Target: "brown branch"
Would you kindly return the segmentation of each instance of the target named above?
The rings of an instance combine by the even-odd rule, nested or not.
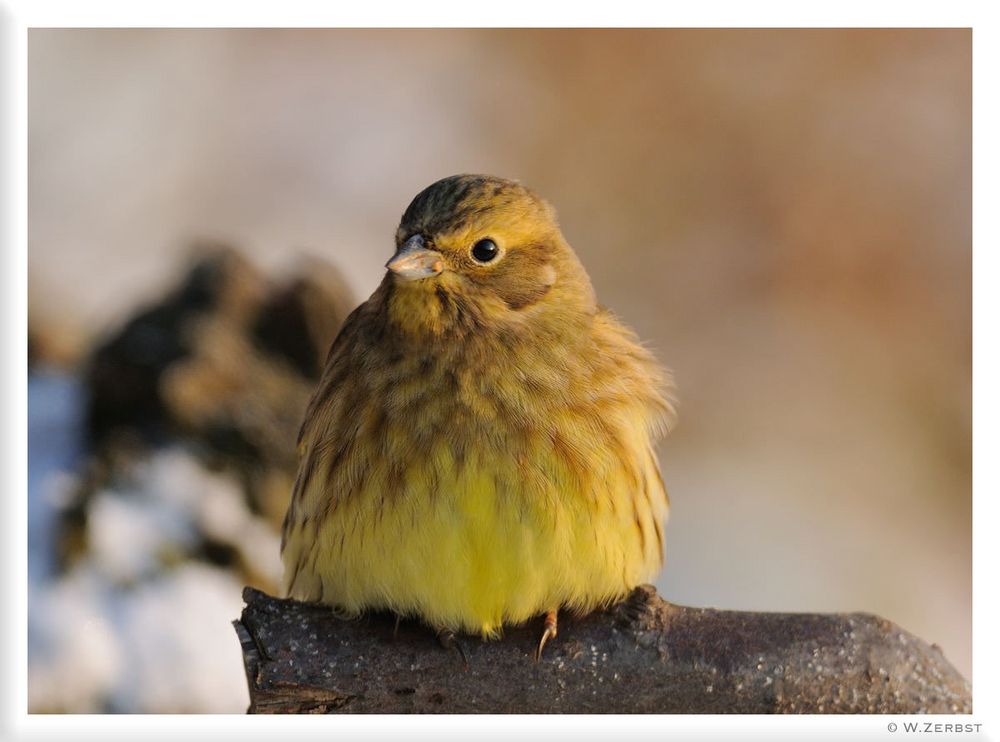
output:
[[[617,607],[582,618],[562,617],[558,637],[546,647],[543,659],[536,664],[532,656],[542,624],[508,630],[502,641],[485,642],[467,636],[461,640],[468,663],[441,647],[432,631],[415,622],[403,622],[395,639],[391,616],[371,616],[355,621],[337,620],[327,607],[274,598],[247,587],[243,615],[234,624],[242,645],[253,713],[406,712],[579,713],[971,713],[971,688],[935,646],[931,646],[890,622],[869,614],[791,614],[738,612],[676,606],[661,600],[651,586],[642,586]]]

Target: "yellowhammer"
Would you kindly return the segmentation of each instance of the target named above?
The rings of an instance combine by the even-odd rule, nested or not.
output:
[[[446,636],[459,631],[495,638],[504,626],[547,614],[538,652],[556,632],[556,616],[562,607],[582,614],[626,596],[635,586],[654,577],[662,563],[663,531],[668,504],[653,447],[673,416],[669,376],[610,312],[597,304],[588,275],[561,233],[552,207],[520,183],[482,175],[457,175],[440,180],[419,193],[403,214],[387,274],[375,293],[349,316],[332,347],[299,435],[299,471],[283,530],[282,553],[289,596],[333,605],[350,616],[371,608],[419,618]]]

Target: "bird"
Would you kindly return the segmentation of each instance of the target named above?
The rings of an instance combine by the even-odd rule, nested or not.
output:
[[[417,194],[402,215],[385,275],[372,296],[349,315],[331,346],[320,381],[308,405],[298,438],[298,470],[282,529],[281,550],[287,596],[327,605],[346,618],[377,610],[418,620],[435,630],[447,647],[458,633],[496,640],[506,627],[545,617],[535,656],[557,635],[560,610],[581,616],[624,599],[637,585],[653,580],[664,562],[664,524],[670,507],[654,447],[676,420],[673,376],[613,313],[598,303],[589,275],[562,233],[554,207],[521,182],[488,175],[461,174],[440,179]]]

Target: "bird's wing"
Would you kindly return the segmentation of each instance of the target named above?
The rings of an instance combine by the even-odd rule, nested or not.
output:
[[[286,569],[285,580],[287,592],[297,595],[299,591],[293,592],[299,569],[307,555],[303,553],[304,541],[301,531],[311,523],[315,524],[325,507],[329,506],[336,493],[328,491],[318,474],[317,464],[328,457],[338,444],[345,444],[345,436],[338,435],[337,426],[341,416],[341,408],[352,395],[350,387],[354,370],[359,337],[363,330],[365,305],[362,305],[349,315],[329,351],[321,380],[309,403],[297,440],[299,464],[290,504],[283,523],[281,550]]]
[[[329,349],[320,382],[311,398],[298,434],[297,445],[300,457],[303,452],[303,447],[308,444],[310,436],[316,429],[316,422],[321,417],[317,414],[344,381],[347,362],[349,361],[347,350],[351,345],[351,341],[358,335],[363,316],[364,304],[349,314]]]
[[[657,457],[651,445],[647,449],[647,455],[643,479],[644,493],[649,504],[651,517],[658,543],[659,562],[662,567],[664,555],[664,541],[663,528],[669,514],[669,497],[663,481]]]

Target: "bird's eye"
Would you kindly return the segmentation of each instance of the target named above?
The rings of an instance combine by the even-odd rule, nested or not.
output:
[[[486,238],[478,241],[474,244],[471,250],[471,254],[474,259],[481,263],[486,263],[495,259],[499,253],[499,248],[492,239]]]

